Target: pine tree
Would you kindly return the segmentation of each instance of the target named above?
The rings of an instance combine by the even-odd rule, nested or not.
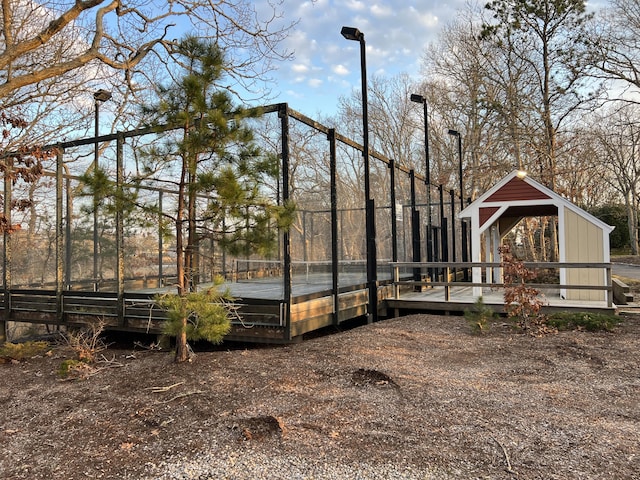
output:
[[[259,113],[234,106],[228,92],[217,87],[224,72],[224,59],[221,51],[215,44],[188,36],[180,42],[177,54],[182,60],[183,75],[170,85],[159,89],[159,102],[145,108],[144,112],[157,124],[165,124],[182,129],[181,138],[171,137],[162,145],[146,152],[146,156],[156,164],[177,159],[179,170],[177,181],[177,209],[170,219],[175,229],[177,278],[177,295],[158,297],[159,304],[170,312],[166,332],[176,336],[176,362],[189,361],[190,351],[187,341],[201,338],[213,342],[219,342],[230,329],[228,296],[214,287],[204,293],[197,292],[198,276],[198,245],[202,238],[214,238],[220,246],[235,254],[268,253],[276,247],[277,227],[286,224],[291,209],[276,206],[262,194],[265,181],[274,181],[278,171],[276,157],[266,155],[255,145],[251,129],[245,126],[246,119]],[[198,199],[204,196],[209,199],[206,209],[197,209]]]

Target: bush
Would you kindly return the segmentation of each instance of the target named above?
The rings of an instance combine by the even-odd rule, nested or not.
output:
[[[559,312],[551,315],[548,320],[548,325],[556,328],[559,330],[584,330],[592,332],[601,331],[611,332],[617,324],[621,321],[619,317],[612,314],[584,312]]]
[[[473,310],[467,311],[464,312],[464,316],[467,321],[475,333],[484,333],[488,328],[488,322],[493,319],[497,318],[497,314],[488,306],[484,304],[482,297],[479,297],[474,304]]]
[[[523,331],[536,335],[543,335],[549,332],[547,328],[546,316],[540,312],[544,304],[541,294],[536,288],[529,286],[528,282],[535,278],[535,272],[531,271],[511,253],[509,245],[504,245],[499,248],[503,270],[504,284],[504,297],[505,311],[508,317],[515,320],[518,327]]]
[[[63,378],[67,378],[74,374],[90,368],[87,363],[79,360],[73,359],[67,359],[62,362],[58,370],[58,375]]]
[[[218,289],[223,279],[217,279],[215,285],[205,291],[199,292],[191,292],[183,296],[168,293],[156,296],[155,300],[158,306],[167,312],[167,320],[164,326],[164,334],[173,337],[178,337],[182,332],[186,333],[187,340],[194,341],[205,340],[212,343],[221,343],[225,335],[229,333],[231,326],[230,316],[236,311],[228,291],[222,292]]]
[[[610,204],[591,209],[589,212],[599,219],[610,225],[615,226],[615,228],[611,233],[609,239],[611,249],[622,249],[630,247],[630,241],[629,228],[626,207],[620,204]]]
[[[68,346],[74,353],[77,357],[78,361],[86,363],[93,363],[97,354],[107,349],[108,346],[103,342],[102,335],[105,325],[104,320],[99,322],[88,324],[83,328],[66,332],[63,336]]]
[[[49,347],[49,343],[42,341],[29,341],[22,343],[13,343],[7,342],[0,347],[0,358],[9,361],[19,361],[37,356],[43,354]]]

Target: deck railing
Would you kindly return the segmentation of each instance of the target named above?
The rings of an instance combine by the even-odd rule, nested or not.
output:
[[[400,298],[401,287],[444,287],[444,300],[448,303],[451,299],[451,287],[502,288],[506,287],[504,283],[496,281],[504,265],[497,262],[393,262],[389,264],[392,270],[394,298]],[[576,262],[523,262],[524,266],[531,271],[546,270],[556,270],[560,272],[564,269],[601,269],[604,273],[603,282],[598,284],[569,284],[562,281],[562,275],[558,275],[558,283],[552,282],[541,283],[526,282],[527,286],[538,289],[545,289],[605,291],[607,306],[611,308],[613,295],[612,278],[612,263]],[[480,269],[482,282],[473,282],[473,269]],[[487,271],[492,271],[492,274],[487,275]]]

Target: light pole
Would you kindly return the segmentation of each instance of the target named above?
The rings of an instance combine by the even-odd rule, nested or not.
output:
[[[424,127],[425,149],[425,183],[430,186],[430,164],[429,147],[428,124],[428,107],[426,102],[426,98],[421,95],[415,94],[411,94],[410,99],[412,102],[419,103],[423,104],[424,120]]]
[[[375,227],[375,201],[371,198],[370,185],[369,148],[368,115],[367,86],[366,65],[366,45],[363,33],[356,28],[343,26],[341,30],[342,36],[348,40],[358,41],[360,45],[362,98],[363,136],[364,185],[365,192],[366,235],[367,281],[369,298],[368,319],[369,322],[377,320],[377,269]]]
[[[464,208],[463,172],[462,161],[462,141],[460,131],[449,129],[447,134],[457,137],[459,164],[459,177],[460,199],[460,204],[461,212]],[[467,248],[468,250],[467,233],[467,225],[465,220],[461,220],[461,234],[462,240],[461,244],[462,250],[462,261],[467,263],[468,259]],[[464,269],[465,280],[468,280],[468,269]],[[452,222],[454,221],[452,211]]]
[[[462,143],[460,131],[449,129],[447,134],[457,137],[457,141],[459,162],[459,180],[460,196],[460,200],[461,210],[464,209],[464,203],[463,180],[462,154]]]
[[[428,212],[427,235],[427,261],[430,262],[433,260],[432,249],[433,251],[432,240],[432,226],[431,203],[431,193],[430,170],[429,140],[428,129],[428,108],[425,96],[415,94],[411,94],[409,99],[413,102],[423,104],[424,120],[424,133],[425,155],[425,182],[427,189]]]
[[[112,97],[112,93],[104,89],[100,89],[93,94],[94,98],[94,108],[95,114],[94,135],[95,139],[94,152],[94,181],[97,181],[97,175],[99,171],[99,144],[98,140],[99,130],[99,107],[101,103],[107,101]],[[98,233],[98,208],[99,200],[94,192],[93,205],[93,271],[94,291],[98,291],[99,287],[98,278],[98,244],[99,240]],[[93,187],[95,191],[96,186]]]

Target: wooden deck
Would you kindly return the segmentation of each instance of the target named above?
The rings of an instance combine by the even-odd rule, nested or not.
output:
[[[387,307],[397,315],[409,311],[426,311],[450,313],[457,313],[471,310],[476,300],[471,287],[451,287],[449,300],[444,299],[446,295],[444,286],[425,288],[421,291],[404,291],[400,296],[386,299]],[[544,304],[543,311],[549,312],[576,309],[584,311],[615,311],[616,305],[608,306],[606,301],[572,301],[561,298],[558,288],[542,290],[539,297]],[[502,289],[483,288],[482,297],[483,303],[499,313],[504,313],[504,301]]]
[[[298,340],[306,333],[366,315],[367,311],[368,295],[360,274],[342,276],[340,286],[336,299],[325,275],[295,278],[292,287],[292,296],[289,302],[284,301],[284,286],[280,278],[274,277],[226,283],[221,287],[228,289],[238,309],[238,316],[232,319],[232,332],[225,338],[230,341],[239,341],[271,343],[287,343]],[[121,297],[114,291],[95,292],[72,290],[57,291],[49,289],[13,289],[0,293],[0,320],[18,322],[55,325],[78,326],[92,322],[103,321],[108,329],[156,334],[161,333],[166,313],[158,308],[154,300],[156,294],[174,290],[171,286],[160,288],[148,288],[125,291]],[[200,289],[208,288],[205,283]]]
[[[285,289],[281,277],[258,278],[225,284],[238,306],[238,316],[232,320],[232,330],[227,339],[231,341],[286,343],[300,340],[304,334],[360,317],[365,318],[368,312],[368,291],[363,273],[340,274],[337,296],[332,290],[330,274],[295,275],[292,279],[291,297],[288,302],[283,298]],[[154,296],[163,291],[170,291],[171,287],[125,291],[123,295],[112,292],[63,291],[28,289],[14,289],[0,293],[0,320],[22,322],[72,326],[100,320],[104,321],[109,329],[159,334],[166,314],[155,305]],[[378,296],[378,311],[380,318],[391,317],[411,312],[459,313],[471,310],[476,300],[473,293],[474,284],[457,282],[415,282],[406,275],[392,282],[390,269],[388,277],[379,279]],[[547,285],[542,291],[546,310],[566,310],[570,309],[612,311],[617,307],[604,301],[571,301],[560,298],[560,285]],[[485,286],[481,287],[483,303],[498,312],[504,312],[502,288]],[[600,286],[593,288],[611,290]]]

